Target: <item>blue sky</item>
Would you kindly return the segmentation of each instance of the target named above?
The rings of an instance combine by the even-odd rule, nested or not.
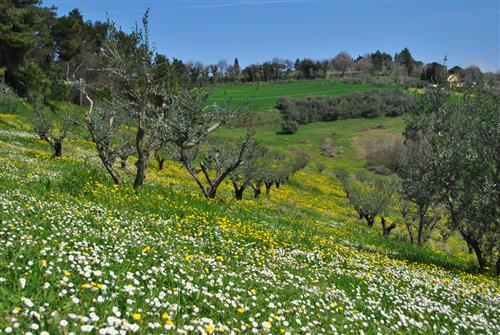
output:
[[[79,8],[86,19],[95,20],[105,20],[107,15],[125,30],[130,30],[135,21],[139,21],[147,8],[151,7],[150,24],[151,38],[159,52],[187,61],[194,60],[209,64],[225,58],[230,63],[237,56],[242,65],[269,60],[276,57],[293,59],[306,57],[321,59],[333,57],[340,51],[346,51],[355,57],[378,49],[393,54],[407,46],[416,59],[426,62],[442,61],[446,54],[448,58],[447,66],[477,64],[484,70],[496,71],[500,69],[500,0],[351,0],[227,0],[223,1],[209,0],[156,0],[150,1],[112,0],[45,0],[42,4],[58,6],[58,14],[63,15],[73,8]]]

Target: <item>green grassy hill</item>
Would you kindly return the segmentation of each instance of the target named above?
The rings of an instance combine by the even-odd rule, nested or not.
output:
[[[296,97],[313,95],[336,96],[349,93],[370,90],[380,88],[372,84],[349,84],[341,82],[334,82],[327,80],[306,80],[302,81],[272,82],[223,84],[215,86],[210,96],[210,102],[215,103],[224,103],[234,107],[244,105],[247,113],[242,125],[265,128],[269,125],[279,126],[281,120],[281,116],[275,108],[278,99],[285,96],[292,97]]]
[[[169,162],[162,172],[151,163],[145,186],[138,195],[129,187],[132,177],[132,159],[128,167],[126,187],[114,187],[100,165],[92,143],[82,136],[74,134],[65,145],[63,159],[52,159],[50,148],[32,134],[23,104],[0,105],[0,333],[68,334],[73,333],[112,334],[122,330],[128,333],[151,334],[179,333],[190,334],[437,334],[494,334],[500,332],[500,286],[497,279],[475,273],[474,260],[458,239],[455,245],[415,246],[403,241],[404,229],[399,227],[392,238],[383,238],[379,229],[369,229],[360,223],[348,203],[337,179],[327,171],[337,167],[361,170],[365,164],[360,143],[366,139],[398,133],[403,129],[403,120],[396,118],[380,118],[368,120],[346,120],[302,126],[295,135],[277,135],[278,124],[259,125],[256,136],[271,147],[284,151],[303,149],[317,160],[280,188],[272,188],[271,195],[254,201],[248,193],[241,203],[232,199],[231,185],[225,184],[217,200],[204,200],[187,172],[175,162]],[[320,156],[319,143],[329,136],[340,154],[335,159]],[[290,83],[290,94],[284,88],[276,89],[275,96],[300,94],[297,83]],[[245,131],[240,127],[219,130],[218,136],[239,136]],[[268,109],[274,98],[268,97],[256,103]],[[318,162],[325,164],[328,170],[320,174],[314,166]]]
[[[211,101],[216,102],[228,101],[236,105],[248,101],[249,107],[252,111],[265,111],[273,108],[276,104],[277,99],[284,96],[295,97],[314,95],[335,96],[348,93],[360,91],[366,91],[378,87],[372,84],[349,84],[341,82],[334,82],[326,80],[307,80],[303,81],[277,82],[242,83],[221,85],[216,86],[211,95]]]

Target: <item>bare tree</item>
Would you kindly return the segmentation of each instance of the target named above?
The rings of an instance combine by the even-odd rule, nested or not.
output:
[[[354,67],[355,65],[356,70],[361,72],[364,73],[369,73],[373,71],[374,67],[371,58],[364,58],[355,62]]]
[[[474,65],[471,65],[463,70],[461,74],[462,80],[462,81],[468,85],[473,85],[481,82],[483,75],[479,67]]]

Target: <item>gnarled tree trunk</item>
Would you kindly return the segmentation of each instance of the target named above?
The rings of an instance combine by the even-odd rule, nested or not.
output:
[[[460,232],[463,237],[466,241],[468,245],[469,248],[473,250],[476,256],[479,266],[481,270],[484,270],[487,264],[487,261],[482,251],[478,241],[461,229]]]
[[[390,224],[392,225],[387,225],[387,224],[386,220],[384,216],[381,216],[380,218],[382,227],[383,229],[383,234],[384,236],[388,236],[393,229],[396,228],[396,224],[394,223]]]
[[[158,159],[158,168],[159,170],[163,170],[164,166],[165,159]]]
[[[266,195],[269,195],[270,193],[271,188],[273,184],[273,182],[265,182]]]
[[[259,181],[254,184],[251,184],[251,186],[254,191],[254,198],[257,199],[260,197],[261,193],[261,182]]]
[[[62,157],[62,141],[60,141],[56,140],[54,144],[54,156],[57,157]]]
[[[238,184],[235,180],[231,180],[234,189],[235,195],[235,199],[237,200],[241,200],[243,199],[243,195],[248,183],[247,181],[243,182],[244,183],[240,186],[238,186]]]
[[[139,189],[144,183],[144,182],[146,175],[148,165],[148,161],[147,157],[142,154],[139,158],[136,163],[136,176],[134,182],[134,189]]]
[[[146,176],[147,166],[148,168],[149,155],[147,151],[144,146],[144,142],[146,134],[145,132],[144,117],[145,119],[144,111],[141,111],[138,118],[138,127],[136,135],[136,147],[138,158],[136,165],[136,175],[133,186],[137,191],[143,184]]]
[[[371,228],[374,226],[375,219],[375,215],[374,215],[370,213],[362,213],[363,217],[366,221],[368,227]]]

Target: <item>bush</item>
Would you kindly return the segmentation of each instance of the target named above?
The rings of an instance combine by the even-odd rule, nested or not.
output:
[[[363,118],[372,118],[380,116],[399,116],[406,112],[409,102],[410,97],[406,94],[399,90],[388,89],[390,90],[377,90],[365,92],[358,92],[336,97],[318,96],[314,96],[295,98],[284,97],[279,99],[277,103],[277,108],[282,114],[284,119],[288,122],[294,121],[299,124],[306,124],[319,121],[334,121],[338,119]]]
[[[281,125],[281,132],[284,134],[294,134],[298,129],[298,124],[296,121],[290,120],[285,120]]]
[[[324,164],[320,163],[317,163],[315,167],[316,167],[316,170],[320,173],[324,173],[322,172],[326,169],[325,168]]]
[[[346,84],[359,85],[364,84],[367,82],[367,78],[361,77],[346,77],[342,79],[341,82]]]
[[[394,82],[391,78],[382,77],[378,78],[377,79],[376,77],[371,79],[371,83],[372,83],[376,86],[383,87],[388,85]]]
[[[399,166],[399,162],[404,150],[403,138],[400,136],[394,136],[390,137],[385,137],[375,140],[372,137],[365,145],[367,166],[371,172],[379,174],[389,174],[397,171]]]
[[[411,77],[403,76],[402,77],[396,78],[395,81],[399,84],[407,88],[425,88],[427,85],[427,83],[420,79],[415,77]]]
[[[329,157],[334,157],[337,155],[337,151],[333,148],[332,142],[330,138],[326,138],[326,139],[322,141],[321,146],[320,144],[321,155]]]

